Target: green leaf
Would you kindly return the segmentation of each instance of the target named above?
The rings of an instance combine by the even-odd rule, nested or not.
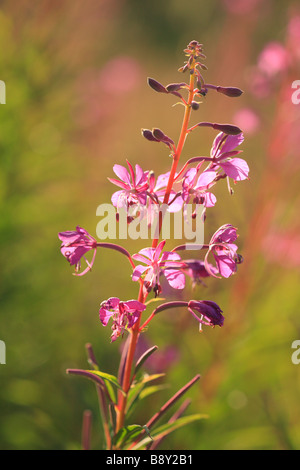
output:
[[[115,386],[124,394],[125,394],[123,391],[121,386],[118,381],[117,377],[100,371],[97,371],[90,370],[86,372],[89,372],[97,376],[99,376]]]
[[[129,440],[133,441],[142,431],[144,431],[148,434],[148,438],[152,441],[152,439],[148,428],[144,425],[145,426],[137,425],[129,425],[122,428],[121,428],[114,438],[113,441],[113,445],[117,447],[118,448],[122,448],[126,443],[130,444]]]
[[[141,383],[145,384],[163,377],[167,374],[164,373],[161,373],[157,374],[153,374],[151,375],[145,374],[141,381]]]
[[[156,385],[158,386],[152,385],[154,386],[150,386],[143,389],[140,394],[140,400],[141,400],[159,391],[166,389],[169,386],[165,385]]]
[[[154,441],[162,438],[174,431],[186,425],[198,420],[203,419],[207,419],[209,416],[202,414],[196,414],[188,416],[177,419],[174,423],[167,423],[157,428],[151,432],[152,439],[148,437],[145,438],[134,446],[131,450],[137,450],[142,448],[148,444],[153,440]]]

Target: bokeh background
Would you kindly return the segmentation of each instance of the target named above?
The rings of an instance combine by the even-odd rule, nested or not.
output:
[[[117,372],[120,342],[109,344],[110,330],[101,326],[98,317],[99,303],[111,295],[126,299],[136,297],[137,286],[130,281],[128,260],[113,252],[99,252],[92,272],[82,278],[72,276],[72,270],[60,253],[57,233],[80,225],[96,236],[96,207],[109,200],[115,188],[107,181],[114,163],[124,164],[126,158],[158,174],[168,171],[171,162],[165,149],[142,138],[140,128],[159,127],[176,141],[182,121],[182,106],[173,107],[174,97],[157,94],[147,86],[147,76],[153,77],[165,84],[183,80],[177,70],[184,62],[183,49],[193,38],[203,43],[207,57],[206,81],[219,85],[241,87],[245,92],[239,100],[211,93],[191,119],[238,124],[244,131],[243,157],[249,162],[251,179],[237,184],[231,197],[225,183],[217,186],[217,205],[207,213],[206,230],[207,238],[224,222],[239,227],[239,244],[244,260],[236,275],[226,280],[211,279],[192,292],[190,285],[184,295],[199,299],[212,299],[222,307],[226,320],[223,328],[207,329],[199,335],[196,322],[181,311],[161,314],[147,332],[147,343],[159,345],[158,361],[148,365],[154,370],[165,365],[169,387],[137,410],[134,421],[142,425],[180,387],[198,373],[203,377],[189,394],[193,401],[188,411],[207,413],[209,417],[169,436],[163,443],[163,449],[298,449],[300,445],[300,366],[292,363],[292,342],[300,338],[300,289],[299,180],[300,106],[292,103],[292,82],[300,78],[300,13],[294,1],[256,0],[164,0],[39,0],[0,1],[0,79],[6,82],[6,104],[0,106],[1,301],[0,318],[0,339],[6,343],[6,365],[0,365],[0,449],[80,449],[82,414],[86,408],[93,412],[92,448],[101,448],[102,436],[96,393],[92,383],[66,375],[66,368],[87,368],[85,344],[91,342],[102,370],[112,373]],[[194,132],[187,142],[182,158],[207,154],[215,135],[209,128]],[[123,245],[134,253],[145,244],[128,240]]]

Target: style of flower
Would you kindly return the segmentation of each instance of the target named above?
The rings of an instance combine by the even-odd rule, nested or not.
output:
[[[117,164],[114,165],[113,170],[120,180],[112,178],[108,178],[109,181],[122,188],[122,190],[115,192],[112,196],[111,200],[113,205],[118,209],[122,207],[127,210],[129,206],[136,205],[146,206],[148,183],[147,181],[149,172],[144,172],[138,164],[135,167],[135,174],[131,164],[127,160],[127,164],[129,168],[129,172],[125,167]]]
[[[199,327],[201,331],[201,324],[214,327],[217,326],[223,326],[224,322],[224,317],[221,309],[215,302],[206,300],[204,302],[203,300],[197,301],[193,300],[188,303],[188,309],[193,316],[198,320],[200,324]],[[195,311],[202,316],[199,318]]]
[[[233,243],[237,238],[237,229],[230,224],[226,224],[222,226],[215,232],[210,241],[208,250],[204,260],[206,269],[213,277],[219,277],[212,271],[208,262],[208,257],[211,252],[213,254],[219,274],[223,277],[227,278],[236,272],[238,263],[239,265],[242,261],[242,257],[237,252],[238,246]]]
[[[60,250],[63,255],[68,261],[71,265],[75,265],[75,275],[80,276],[85,274],[90,271],[93,265],[95,259],[97,246],[97,241],[84,229],[78,226],[77,226],[75,231],[69,231],[61,232],[57,235],[62,242]],[[81,266],[81,260],[82,256],[85,259],[87,266],[83,272],[79,273]],[[86,259],[85,255],[89,250],[94,250],[93,256],[91,262]]]
[[[152,289],[157,297],[162,291],[159,279],[161,274],[164,274],[170,286],[176,289],[183,289],[185,286],[185,277],[180,268],[184,265],[179,255],[173,252],[162,252],[165,245],[165,239],[158,244],[157,248],[146,248],[139,251],[139,253],[133,255],[132,258],[145,264],[147,266],[137,265],[132,275],[132,281],[138,281],[144,274],[143,282],[145,290],[149,293]]]
[[[126,330],[132,328],[139,318],[141,314],[146,308],[144,304],[140,302],[135,300],[131,300],[124,302],[120,301],[120,298],[113,297],[101,303],[101,307],[99,311],[99,316],[101,323],[106,327],[111,317],[113,321],[112,328],[111,342],[114,342],[118,337],[123,335]]]
[[[230,158],[238,154],[242,151],[235,150],[237,146],[241,144],[244,140],[244,137],[242,133],[235,135],[228,135],[221,132],[217,136],[214,140],[211,150],[210,154],[214,161],[212,168],[216,169],[220,167],[222,168],[226,176],[233,179],[235,182],[244,180],[248,178],[249,170],[248,165],[246,161],[240,158]]]

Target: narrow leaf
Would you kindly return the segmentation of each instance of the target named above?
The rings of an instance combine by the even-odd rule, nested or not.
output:
[[[153,442],[164,437],[176,430],[195,421],[208,418],[208,415],[202,414],[197,414],[177,419],[174,423],[167,423],[159,427],[153,431],[151,431],[151,435]],[[151,442],[151,438],[147,437],[141,441],[129,450],[137,450],[142,448]]]
[[[145,362],[158,348],[158,346],[152,346],[154,347],[150,348],[142,354],[138,360],[135,367],[134,371],[134,375],[136,375],[139,370]]]

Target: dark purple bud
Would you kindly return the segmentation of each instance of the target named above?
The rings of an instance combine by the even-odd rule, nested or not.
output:
[[[237,135],[241,133],[242,133],[242,131],[239,127],[229,124],[222,124],[206,122],[201,122],[190,128],[193,129],[196,127],[211,127],[216,130],[218,130],[226,134],[231,135]]]
[[[243,259],[244,260],[242,255],[238,254],[236,254],[236,263],[239,264],[243,263]]]
[[[198,63],[198,64],[202,70],[208,70],[208,68],[205,64],[201,63]]]
[[[146,139],[150,141],[158,142],[161,141],[157,139],[153,136],[152,131],[151,131],[147,129],[142,129],[142,134]]]
[[[166,86],[166,90],[170,93],[178,90],[184,87],[187,87],[187,84],[184,82],[180,83],[173,83],[169,84]]]
[[[148,82],[149,86],[157,92],[164,93],[168,93],[166,89],[162,84],[155,80],[151,78],[148,78]]]
[[[197,301],[193,300],[189,302],[188,306],[192,314],[193,310],[194,310],[199,314],[204,316],[210,326],[223,326],[224,318],[222,314],[222,310],[220,308],[215,302],[211,301]]]
[[[237,97],[241,96],[243,92],[241,89],[234,87],[221,87],[219,86],[216,88],[217,92],[221,93],[229,97]]]
[[[199,103],[195,102],[197,101],[192,101],[191,106],[193,110],[198,110],[199,108]]]
[[[152,131],[154,138],[155,138],[159,141],[169,144],[174,145],[174,141],[162,132],[160,129],[156,128]]]
[[[233,125],[227,124],[220,124],[214,123],[212,127],[217,130],[229,135],[237,135],[243,132],[242,131],[239,127]]]

